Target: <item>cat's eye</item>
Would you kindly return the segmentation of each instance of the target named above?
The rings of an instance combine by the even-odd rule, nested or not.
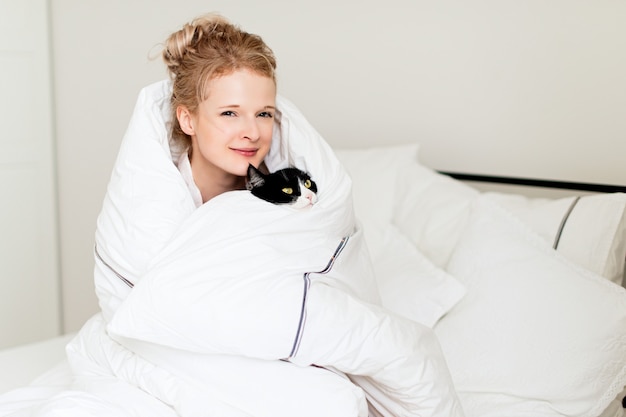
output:
[[[305,188],[309,189],[311,186],[312,185],[311,180],[307,179],[306,181],[305,179],[304,186]]]
[[[293,189],[289,187],[286,187],[282,189],[282,193],[283,192],[286,194],[291,195],[293,193]]]

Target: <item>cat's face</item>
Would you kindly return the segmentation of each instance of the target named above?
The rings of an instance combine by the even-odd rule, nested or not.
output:
[[[285,168],[269,174],[264,174],[250,164],[248,171],[248,189],[257,197],[274,204],[285,204],[297,209],[305,208],[314,205],[317,201],[317,185],[307,173],[296,168]]]

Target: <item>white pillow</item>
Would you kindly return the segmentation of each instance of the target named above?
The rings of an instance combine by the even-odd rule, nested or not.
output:
[[[399,178],[402,168],[416,163],[418,144],[410,144],[359,149],[335,149],[336,155],[348,172],[353,181],[353,198],[355,215],[363,225],[366,241],[372,255],[376,256],[383,248],[380,242],[388,225],[392,222]]]
[[[484,194],[518,216],[550,244],[554,243],[557,232],[575,197],[552,199],[530,198],[518,194],[492,193],[482,193],[462,182],[437,172],[415,161],[411,164],[397,164],[398,191],[393,217],[395,225],[427,256],[438,266],[445,267],[458,238],[466,224],[472,200]],[[620,193],[586,195],[579,198],[564,226],[557,250],[569,259],[618,284],[622,284],[626,255],[626,194]]]
[[[440,320],[435,328],[468,417],[487,415],[598,416],[626,385],[626,290],[571,262],[555,251],[518,219],[506,211],[481,198],[473,206],[468,224],[451,257],[448,271],[467,286],[467,294],[451,312]]]
[[[394,222],[402,232],[406,234],[419,250],[423,252],[435,265],[445,268],[451,253],[468,219],[470,205],[473,199],[480,195],[479,191],[461,182],[436,172],[415,162],[400,168],[398,189],[400,189],[395,205]]]
[[[372,259],[382,304],[387,309],[397,314],[431,327],[455,305],[465,294],[465,287],[454,278],[428,260],[395,226],[389,225],[385,232],[382,242],[384,248],[377,256]]]
[[[460,283],[430,262],[401,231],[392,224],[395,204],[406,192],[403,180],[406,170],[417,166],[416,161],[418,149],[418,144],[411,144],[357,149],[335,150],[336,154],[352,178],[353,184],[353,197],[355,214],[362,224],[366,241],[370,252],[381,297],[382,305],[390,311],[431,327],[464,296],[464,288]]]
[[[568,259],[622,286],[623,281],[626,253],[626,194],[618,193],[591,195],[578,198],[572,197],[555,199],[531,198],[518,195],[499,193],[486,193],[486,197],[504,207],[519,217]]]

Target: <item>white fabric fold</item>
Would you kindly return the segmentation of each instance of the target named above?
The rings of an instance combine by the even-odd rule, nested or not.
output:
[[[88,370],[90,360],[99,363],[98,369],[115,376],[173,408],[181,416],[216,415],[222,417],[295,415],[285,406],[255,402],[255,396],[236,385],[221,384],[211,373],[197,371],[214,369],[224,375],[238,371],[265,382],[267,390],[285,385],[271,375],[286,372],[285,379],[308,386],[306,392],[291,391],[300,416],[367,416],[366,396],[374,414],[386,416],[462,416],[445,361],[432,330],[380,308],[380,302],[363,233],[356,223],[352,207],[351,180],[329,146],[291,103],[279,96],[272,147],[265,161],[271,171],[293,165],[310,173],[318,186],[318,203],[306,211],[267,203],[242,190],[225,193],[196,208],[176,164],[181,150],[173,149],[168,138],[170,82],[164,81],[143,89],[118,156],[97,225],[95,281],[102,311],[98,332],[81,331],[72,350],[77,374]],[[94,344],[101,346],[98,357],[89,354]]]

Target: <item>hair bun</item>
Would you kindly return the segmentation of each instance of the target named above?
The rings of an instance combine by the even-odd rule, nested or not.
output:
[[[222,38],[226,37],[226,33],[230,27],[234,28],[232,24],[225,18],[217,14],[207,14],[183,25],[181,29],[173,33],[167,38],[162,55],[166,65],[173,75],[177,73],[177,69],[188,55],[197,52],[200,41],[209,37]]]

